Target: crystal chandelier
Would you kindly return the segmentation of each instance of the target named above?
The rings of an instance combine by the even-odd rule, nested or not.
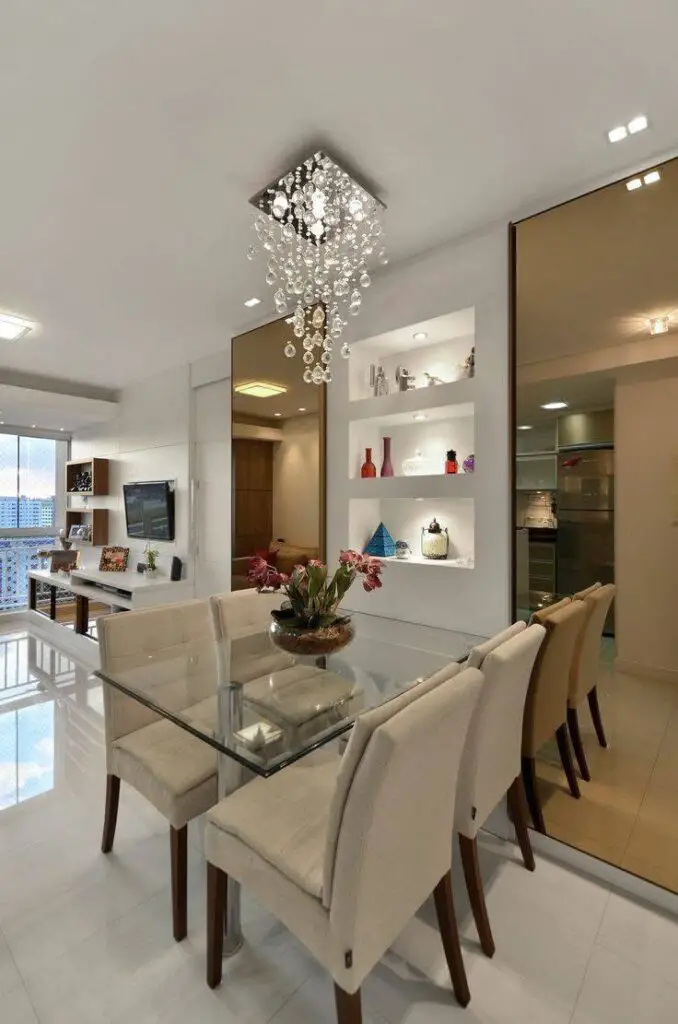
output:
[[[330,365],[336,345],[345,359],[350,355],[350,343],[340,341],[348,321],[344,314],[358,315],[362,302],[362,291],[370,286],[369,264],[372,258],[383,264],[387,263],[379,214],[383,205],[327,154],[318,151],[265,189],[250,201],[259,211],[253,222],[258,241],[247,248],[247,258],[254,261],[262,249],[268,256],[266,283],[274,288],[274,301],[278,314],[288,313],[294,307],[293,315],[289,318],[296,341],[291,338],[284,347],[285,355],[292,359],[296,354],[298,341],[303,347],[304,381],[318,385],[332,381]]]

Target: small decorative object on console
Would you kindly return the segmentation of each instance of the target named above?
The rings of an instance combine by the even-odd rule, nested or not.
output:
[[[88,470],[82,470],[76,474],[74,486],[70,488],[71,492],[78,493],[90,493],[92,490],[92,472]]]
[[[144,549],[144,553],[146,561],[146,572],[148,576],[155,575],[157,568],[157,559],[159,555],[159,550],[156,548],[149,542]]]
[[[475,458],[474,454],[470,454],[463,460],[463,467],[464,473],[469,474],[474,472],[475,468]]]
[[[375,478],[377,474],[376,467],[372,460],[372,448],[365,448],[365,460],[361,468],[361,478]]]
[[[66,537],[66,532],[65,528],[61,528],[59,532],[59,538],[62,549],[66,551],[70,550],[72,546],[72,541]]]
[[[379,526],[366,546],[364,552],[369,555],[382,558],[395,556],[395,543],[390,533],[382,522]]]
[[[409,545],[405,540],[397,540],[395,543],[395,555],[397,559],[404,560],[408,559],[411,552]]]
[[[69,536],[69,541],[77,540],[88,541],[91,539],[90,526],[87,524],[74,524],[70,527]]]
[[[475,373],[475,346],[473,346],[467,359],[465,360],[464,367],[465,372],[468,377],[473,377]]]
[[[428,372],[424,372],[423,376],[424,378],[424,386],[430,386],[437,385],[445,383],[441,378],[434,375],[429,374]]]
[[[449,537],[447,529],[440,526],[435,517],[431,522],[428,527],[422,527],[421,536],[421,545],[422,555],[426,558],[434,560],[442,560],[447,559],[449,547]]]
[[[456,451],[453,448],[447,451],[445,466],[445,473],[449,475],[458,473],[458,464]]]
[[[129,548],[120,546],[106,546],[102,550],[99,566],[99,571],[126,572],[129,555]]]
[[[383,459],[380,473],[381,477],[394,477],[394,472],[391,457],[391,438],[385,436],[383,439]]]
[[[68,573],[77,568],[79,564],[80,554],[79,550],[69,551],[53,550],[50,554],[50,572],[55,573],[59,572]]]
[[[435,475],[440,473],[440,463],[434,464],[430,458],[423,456],[422,452],[418,450],[415,455],[404,460],[402,464],[402,471],[405,476],[412,476]]]
[[[375,367],[373,363],[370,367],[370,384],[373,389],[374,396],[377,397],[388,395],[389,389],[388,379],[385,374],[382,366]]]
[[[400,392],[411,390],[415,388],[415,376],[408,373],[407,369],[399,365],[396,370],[395,377]]]
[[[363,577],[363,587],[367,593],[382,587],[381,575],[383,564],[379,559],[351,550],[340,552],[339,566],[330,579],[326,564],[314,558],[305,566],[296,566],[290,575],[279,572],[260,557],[252,560],[248,578],[259,592],[283,590],[287,598],[279,610],[272,611],[273,621],[268,631],[274,644],[291,654],[305,656],[322,656],[345,647],[353,638],[354,632],[350,617],[338,614],[339,606],[348,590],[359,576]]]

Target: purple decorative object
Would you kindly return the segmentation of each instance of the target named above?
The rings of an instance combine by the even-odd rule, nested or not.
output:
[[[464,473],[473,473],[475,469],[475,458],[474,454],[471,454],[465,458],[463,462],[463,467]]]

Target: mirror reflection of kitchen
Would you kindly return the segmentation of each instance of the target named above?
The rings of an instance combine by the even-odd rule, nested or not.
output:
[[[283,349],[293,334],[290,326],[284,318],[234,338],[232,342],[232,421],[233,523],[231,584],[233,591],[250,587],[248,572],[252,556],[261,556],[281,572],[290,573],[295,564],[304,564],[311,558],[324,558],[325,433],[324,388],[304,383],[302,377],[304,367],[301,358],[287,359]]]
[[[568,706],[563,712],[580,796],[573,795],[556,739],[549,740],[536,757],[537,792],[547,834],[670,890],[678,891],[678,416],[678,160],[640,174],[640,187],[628,188],[625,180],[523,222],[516,228],[516,609],[522,619],[600,583],[612,599],[595,637],[581,632],[571,660]],[[591,693],[576,696],[574,679],[578,671]]]

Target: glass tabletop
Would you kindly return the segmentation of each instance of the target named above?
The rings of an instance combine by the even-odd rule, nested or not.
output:
[[[275,647],[266,631],[224,641],[190,641],[160,653],[131,654],[118,669],[96,673],[105,683],[189,732],[258,775],[266,777],[348,731],[360,712],[379,706],[418,681],[453,662],[463,661],[472,647],[485,638],[464,633],[354,614],[355,638],[342,652],[318,658],[292,656]]]

